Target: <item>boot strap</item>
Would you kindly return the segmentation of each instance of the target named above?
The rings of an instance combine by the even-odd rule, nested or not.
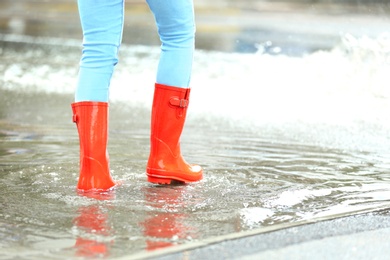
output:
[[[188,99],[180,99],[177,97],[172,97],[170,100],[170,104],[174,106],[181,107],[179,108],[184,108],[188,107],[189,101]]]

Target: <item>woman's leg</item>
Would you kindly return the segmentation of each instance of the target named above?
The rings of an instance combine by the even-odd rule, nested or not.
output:
[[[96,101],[107,102],[109,98],[109,90],[110,82],[114,68],[118,61],[118,51],[121,41],[123,28],[124,10],[124,0],[78,0],[79,13],[83,32],[83,51],[80,63],[80,68],[75,97],[75,102],[84,101]]]
[[[78,0],[80,18],[84,37],[83,42],[83,52],[80,64],[78,83],[75,96],[75,103],[72,104],[73,116],[73,120],[76,124],[78,129],[80,145],[80,171],[77,189],[84,192],[93,190],[96,191],[105,191],[109,190],[118,184],[111,178],[109,167],[109,158],[107,150],[108,134],[108,108],[109,90],[110,82],[114,68],[118,61],[117,57],[122,35],[123,25],[124,0]]]
[[[199,165],[189,164],[185,161],[181,154],[180,145],[180,137],[184,126],[189,99],[190,91],[189,84],[191,75],[194,47],[195,26],[193,4],[192,0],[147,0],[151,10],[154,14],[160,37],[162,43],[160,60],[158,69],[153,101],[151,121],[151,140],[150,153],[146,170],[149,181],[154,183],[169,184],[173,181],[188,182],[193,182],[201,180],[203,175],[203,170]]]
[[[191,75],[193,58],[195,35],[195,24],[193,4],[193,0],[146,0],[155,17],[159,35],[162,43],[161,50],[161,54],[158,68],[156,82],[162,84],[184,88],[188,88]]]

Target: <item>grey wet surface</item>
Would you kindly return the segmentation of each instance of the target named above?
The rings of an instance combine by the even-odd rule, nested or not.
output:
[[[206,173],[203,181],[189,185],[156,186],[146,182],[145,169],[149,146],[149,118],[155,71],[159,53],[158,47],[151,44],[134,45],[127,43],[122,46],[120,60],[111,87],[109,148],[112,176],[125,182],[113,192],[90,198],[74,191],[78,175],[78,138],[75,126],[71,121],[71,108],[80,51],[80,39],[66,40],[47,31],[49,38],[6,33],[1,35],[0,94],[0,192],[0,245],[2,258],[57,259],[96,257],[114,258],[134,255],[176,245],[185,245],[225,235],[296,223],[318,218],[330,218],[377,207],[382,208],[389,204],[390,95],[388,89],[389,50],[390,40],[384,29],[389,23],[378,15],[367,27],[359,26],[367,21],[366,14],[353,13],[358,24],[344,23],[339,26],[351,33],[343,36],[330,34],[336,42],[327,42],[324,48],[307,48],[314,45],[310,41],[298,46],[304,49],[298,55],[286,56],[266,44],[256,52],[228,52],[236,48],[218,49],[223,51],[198,50],[195,55],[192,97],[186,126],[182,138],[183,153],[187,161],[202,164]],[[316,239],[316,227],[326,230],[337,225],[337,220],[328,226],[307,226],[308,240]],[[322,29],[338,31],[331,22],[334,17],[323,15]],[[296,26],[305,32],[314,30],[303,26],[308,16],[303,14]],[[387,217],[375,215],[361,220],[381,223]],[[202,35],[202,26],[207,20],[204,12],[198,30]],[[271,16],[263,22],[270,24],[279,16]],[[361,36],[368,27],[373,35]],[[238,41],[234,38],[222,41],[230,44]],[[259,253],[248,249],[244,255]],[[276,240],[284,231],[274,234]]]
[[[165,252],[161,251],[159,256],[150,256],[150,259],[267,259],[376,259],[387,259],[390,251],[387,240],[390,230],[388,209],[367,214],[346,217],[299,226],[281,229],[271,232],[266,232],[255,235],[216,242],[190,249],[183,249],[177,252]]]

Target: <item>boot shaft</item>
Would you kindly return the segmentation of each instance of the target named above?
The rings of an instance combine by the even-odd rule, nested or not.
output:
[[[88,153],[95,150],[96,147],[102,147],[97,152],[105,152],[107,147],[108,137],[108,103],[102,102],[93,102],[86,101],[82,102],[72,103],[73,118],[73,122],[76,123],[79,135],[80,141],[80,150],[84,151],[84,155],[89,156],[85,153]]]
[[[84,191],[91,190],[107,190],[116,185],[115,184],[111,177],[109,170],[109,157],[107,152],[108,132],[108,103],[102,102],[93,102],[85,101],[72,104],[73,116],[73,121],[76,123],[79,135],[80,147],[80,174],[77,188]]]
[[[179,149],[179,143],[186,117],[189,101],[190,89],[181,88],[168,86],[156,83],[153,101],[151,121],[151,139],[156,138],[162,140],[173,150],[177,148]]]

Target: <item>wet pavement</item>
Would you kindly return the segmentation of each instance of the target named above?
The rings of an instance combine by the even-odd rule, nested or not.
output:
[[[378,210],[374,212],[322,221],[311,223],[299,223],[295,226],[285,227],[275,227],[270,230],[264,230],[242,234],[231,234],[227,236],[207,240],[197,244],[182,246],[147,254],[134,255],[134,259],[240,259],[329,259],[387,259],[390,252],[388,237],[390,233],[389,216],[389,210]]]
[[[390,28],[388,19],[380,15],[380,9],[374,6],[377,15],[334,9],[329,15],[308,9],[296,16],[289,5],[279,5],[279,13],[275,15],[275,6],[260,5],[248,10],[240,6],[230,5],[212,14],[198,2],[200,46],[195,55],[192,98],[182,142],[183,153],[188,161],[199,163],[205,168],[205,179],[193,185],[156,186],[146,182],[145,169],[149,145],[149,118],[155,71],[160,49],[144,35],[133,41],[127,39],[120,52],[120,59],[111,86],[109,149],[113,176],[126,182],[114,192],[92,198],[80,195],[74,190],[78,174],[78,138],[75,126],[71,121],[71,108],[80,51],[80,42],[74,20],[60,26],[70,26],[68,31],[49,29],[60,25],[33,22],[51,13],[30,12],[10,24],[6,13],[2,11],[1,16],[7,29],[0,36],[0,167],[0,241],[0,259],[137,258],[229,258],[282,259],[293,254],[297,260],[315,256],[350,259],[363,258],[368,254],[379,259],[387,255],[386,240],[382,238],[388,234],[388,209],[390,202],[390,94],[387,81],[390,64],[390,41],[385,28]],[[68,19],[75,10],[70,1],[60,1],[64,15],[49,19]],[[147,18],[143,3],[138,3],[128,12],[142,15],[150,28],[154,26]],[[20,13],[27,1],[19,1],[20,5],[8,5]],[[221,16],[226,17],[228,32],[221,29]],[[281,22],[285,16],[295,17],[287,27]],[[263,26],[274,28],[273,34],[264,34]],[[212,34],[223,43],[205,41]],[[314,27],[307,26],[314,16],[318,18]],[[257,9],[267,11],[259,21]],[[49,8],[53,2],[36,2]],[[239,30],[231,30],[238,22],[242,23]],[[344,19],[347,12],[355,24]],[[311,40],[325,39],[318,46]],[[340,37],[340,27],[348,33]],[[363,244],[368,239],[376,242]],[[291,39],[300,39],[293,45]]]

